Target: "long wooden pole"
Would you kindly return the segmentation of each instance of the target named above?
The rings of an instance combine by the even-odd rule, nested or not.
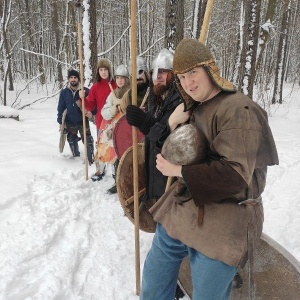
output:
[[[215,0],[208,0],[206,6],[206,8],[204,17],[202,26],[200,35],[199,40],[201,43],[206,44],[206,40],[207,40],[209,24],[212,12],[214,1]]]
[[[133,176],[134,198],[134,210],[135,244],[135,259],[136,281],[136,295],[140,295],[140,257],[139,234],[139,213],[138,182],[138,170],[137,147],[137,128],[133,126],[132,129],[133,151]],[[137,9],[135,0],[131,0],[131,32],[130,46],[131,54],[131,86],[132,104],[137,106],[137,58],[136,47],[137,49],[136,40],[137,33],[136,26],[136,13]]]
[[[83,74],[83,63],[82,42],[82,36],[81,15],[81,1],[76,1],[75,6],[77,7],[78,17],[77,27],[78,35],[78,52],[79,56],[80,72],[80,89],[84,91]],[[85,180],[88,180],[88,170],[87,149],[86,128],[85,103],[85,100],[83,96],[82,101],[82,118],[83,126],[84,142],[84,146],[85,166]]]

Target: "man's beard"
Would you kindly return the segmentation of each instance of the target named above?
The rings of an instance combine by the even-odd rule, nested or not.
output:
[[[148,82],[144,82],[142,83],[138,83],[137,86],[137,91],[141,91],[145,90],[148,86],[149,85]]]
[[[77,87],[79,84],[79,82],[70,82],[70,85],[73,87]]]
[[[160,95],[160,96],[164,94],[168,89],[168,87],[166,85],[162,85],[158,84],[159,85],[155,85],[154,84],[153,89],[155,95]]]

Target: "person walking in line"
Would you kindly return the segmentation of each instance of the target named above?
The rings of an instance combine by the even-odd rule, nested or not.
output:
[[[115,123],[118,119],[118,116],[121,116],[120,107],[121,99],[126,91],[130,88],[129,73],[127,68],[124,64],[120,64],[116,69],[114,73],[114,77],[117,87],[114,91],[110,93],[106,100],[105,104],[102,109],[101,112],[103,119],[102,124],[99,128],[103,128],[98,146],[99,147],[100,145],[103,150],[99,158],[101,162],[101,156],[106,162],[108,158],[112,166],[112,175],[115,181],[112,187],[107,190],[107,193],[112,194],[117,193],[116,180],[116,172],[118,164],[118,159],[113,147],[113,142],[112,133]]]
[[[57,110],[57,121],[62,127],[62,116],[65,109],[67,110],[66,117],[66,129],[61,127],[61,130],[66,130],[67,134],[67,140],[69,144],[73,157],[80,156],[78,141],[82,140],[83,144],[85,142],[84,139],[83,126],[81,104],[79,93],[79,75],[78,71],[74,70],[70,70],[68,73],[68,86],[60,92],[59,100]],[[89,125],[89,121],[87,117],[85,118],[86,126],[87,150],[88,161],[89,161],[90,166],[93,162],[94,156],[94,142],[91,133]],[[88,88],[84,88],[86,95],[90,94]],[[78,132],[79,132],[81,137],[78,137]]]
[[[173,55],[168,49],[163,49],[157,53],[152,62],[150,72],[151,77],[150,84],[150,91],[148,99],[146,103],[145,109],[129,104],[126,110],[126,119],[129,124],[138,128],[145,136],[144,140],[145,148],[145,165],[146,191],[142,204],[146,207],[140,209],[148,210],[162,195],[165,191],[167,181],[167,177],[161,174],[156,168],[156,156],[160,151],[156,145],[157,141],[161,135],[167,123],[169,117],[178,104],[182,103],[180,96],[175,87],[175,79],[173,71]],[[153,224],[153,230],[155,230],[155,224]]]
[[[147,98],[147,92],[149,87],[150,79],[148,69],[146,62],[144,58],[138,55],[137,60],[137,106],[141,106],[142,103],[146,95]],[[129,104],[132,104],[132,92],[131,87],[130,89],[126,91],[121,100],[120,105],[120,111],[124,114],[126,113],[126,109]],[[131,68],[129,67],[129,71],[131,71]],[[130,61],[129,66],[131,65]]]
[[[79,92],[81,99],[85,98],[85,108],[87,112],[87,116],[91,116],[91,112],[95,109],[97,110],[96,117],[96,121],[97,137],[98,133],[103,118],[101,114],[101,111],[105,103],[107,97],[110,93],[109,82],[115,90],[116,86],[115,82],[113,79],[113,75],[111,65],[108,59],[102,58],[104,59],[100,59],[97,65],[97,69],[96,82],[92,86],[88,95],[87,96],[83,90]],[[96,173],[90,178],[94,181],[98,181],[102,179],[105,173],[106,164],[95,160],[96,166]]]

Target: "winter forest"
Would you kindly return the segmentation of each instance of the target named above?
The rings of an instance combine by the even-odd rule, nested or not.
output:
[[[31,103],[24,104],[20,99],[21,93],[30,93],[31,88],[48,90],[49,97],[58,94],[61,88],[65,85],[67,70],[71,68],[79,69],[78,52],[78,24],[82,25],[84,72],[85,85],[90,86],[93,82],[98,58],[106,57],[110,59],[114,67],[130,60],[130,1],[84,0],[80,9],[74,6],[75,1],[65,0],[0,0],[0,57],[0,104],[22,109]],[[241,91],[251,97],[255,91],[256,100],[267,110],[273,103],[282,103],[282,91],[284,82],[299,85],[300,81],[300,7],[299,0],[215,0],[210,21],[207,43],[215,55],[224,76],[236,84]],[[178,42],[184,37],[199,38],[207,0],[191,0],[143,1],[137,0],[137,40],[137,54],[145,57],[150,65],[154,55],[163,47],[174,50]],[[8,99],[7,92],[16,90],[15,99]],[[18,83],[22,83],[22,89],[18,88]],[[32,99],[33,103],[42,99]],[[46,87],[51,83],[51,88]]]

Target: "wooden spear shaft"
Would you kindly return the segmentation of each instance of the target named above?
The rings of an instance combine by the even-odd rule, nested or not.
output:
[[[200,35],[199,40],[201,43],[206,44],[206,40],[207,40],[209,24],[212,12],[214,1],[215,0],[208,0],[207,3],[204,17],[202,26]]]
[[[135,259],[136,281],[136,295],[140,295],[140,258],[139,235],[139,213],[138,182],[138,170],[137,147],[137,128],[133,126],[132,129],[133,151],[133,176],[134,198],[134,210],[135,244]],[[131,38],[130,42],[131,58],[131,72],[132,76],[131,85],[132,104],[137,106],[137,63],[136,56],[137,58],[136,49],[136,37],[137,33],[136,26],[136,13],[137,9],[135,0],[131,0],[131,12],[130,10],[131,18]]]
[[[78,52],[79,56],[80,72],[80,89],[84,91],[83,74],[83,63],[82,42],[82,36],[81,15],[81,3],[80,1],[76,1],[75,6],[77,7],[78,17],[77,27],[78,35]],[[84,145],[85,165],[85,180],[88,180],[88,170],[87,149],[86,128],[85,106],[85,100],[83,96],[82,101],[82,119],[83,125]]]

